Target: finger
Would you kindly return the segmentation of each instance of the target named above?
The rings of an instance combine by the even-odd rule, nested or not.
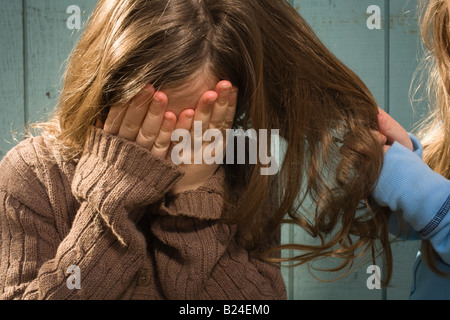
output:
[[[151,150],[150,150],[152,154],[162,159],[166,158],[166,156],[171,145],[171,139],[173,130],[174,131],[176,124],[176,115],[171,112],[166,112],[159,133]]]
[[[410,137],[409,136],[407,131],[396,121],[388,114],[380,108],[379,111],[378,120],[380,132],[387,137],[388,143],[391,144],[397,142],[413,151],[413,145]]]
[[[228,107],[230,101],[230,97],[232,88],[232,84],[227,81],[220,81],[216,87],[216,91],[218,95],[218,97],[212,111],[209,123],[209,128],[214,129],[221,129],[224,125]]]
[[[234,120],[236,113],[237,103],[238,93],[238,89],[233,87],[229,97],[229,104],[228,102],[227,112],[225,116],[225,120],[224,125],[225,129],[231,129],[233,126]]]
[[[150,150],[155,142],[160,130],[162,123],[164,119],[164,115],[168,104],[168,99],[166,95],[161,92],[155,93],[151,102],[146,116],[142,124],[138,134],[136,138],[136,143],[141,146],[149,150]]]
[[[199,101],[199,102],[195,111],[194,122],[201,122],[202,124],[202,132],[205,132],[208,128],[213,107],[218,97],[217,93],[213,91],[209,91],[202,95],[202,96]]]
[[[374,137],[379,141],[380,145],[384,146],[385,145],[387,144],[387,137],[381,133],[377,131],[373,130],[371,131]]]
[[[176,129],[184,129],[190,131],[192,127],[193,121],[195,115],[195,111],[192,109],[189,109],[185,110],[180,114],[176,125]]]
[[[151,86],[147,86],[137,94],[131,101],[128,107],[119,130],[119,136],[130,141],[135,141],[146,115],[152,98],[154,93],[154,88]]]
[[[185,130],[190,134],[192,127],[195,111],[192,109],[187,109],[182,112],[179,116],[175,127],[175,131],[178,130]],[[169,159],[173,149],[177,144],[181,142],[181,137],[177,140],[171,141],[171,145],[168,151],[167,156]],[[185,143],[187,142],[183,140],[184,144]]]
[[[128,104],[122,104],[120,105],[116,105],[110,108],[110,110],[104,124],[104,131],[112,135],[116,135],[119,133],[120,127],[125,116],[127,110]]]
[[[390,146],[391,145],[388,145],[387,137],[378,131],[372,130],[372,133],[373,135],[378,141],[383,148],[384,153],[385,153],[389,150]]]

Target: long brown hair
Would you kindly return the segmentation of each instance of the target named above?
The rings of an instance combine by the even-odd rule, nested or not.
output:
[[[434,170],[448,179],[450,178],[450,78],[450,18],[448,1],[443,0],[420,1],[420,12],[423,13],[421,19],[421,34],[426,52],[426,56],[420,69],[423,73],[423,77],[427,78],[427,87],[430,109],[430,115],[421,125],[421,130],[419,134],[424,147],[424,161]],[[430,268],[436,273],[442,276],[446,275],[438,269],[436,264],[437,256],[432,245],[428,240],[423,240],[421,250],[423,259]]]
[[[226,165],[227,185],[226,199],[230,206],[224,214],[225,221],[238,225],[237,241],[247,248],[274,262],[293,261],[300,264],[325,256],[341,257],[343,262],[340,269],[351,265],[360,252],[370,252],[375,256],[383,250],[388,262],[388,279],[391,273],[391,256],[387,226],[389,214],[371,202],[369,196],[379,176],[383,159],[382,149],[372,133],[377,127],[377,104],[363,82],[324,46],[301,16],[284,0],[100,0],[82,37],[75,49],[68,65],[63,88],[55,117],[57,126],[47,126],[47,133],[55,137],[69,158],[79,156],[89,129],[99,115],[104,115],[112,104],[128,102],[144,85],[150,83],[157,87],[176,86],[207,66],[217,78],[231,81],[239,90],[238,107],[234,128],[253,129],[278,129],[286,144],[285,155],[278,176],[260,175],[261,163],[254,165]],[[258,250],[266,240],[276,234],[283,222],[298,225],[321,242],[316,245],[290,244],[271,247],[268,253]],[[269,253],[284,249],[298,250],[299,254],[287,259],[276,259]],[[312,210],[304,210],[306,201],[314,203]]]

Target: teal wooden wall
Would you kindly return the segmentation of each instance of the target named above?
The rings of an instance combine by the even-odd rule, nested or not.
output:
[[[291,0],[292,4],[306,19],[328,47],[363,79],[375,96],[380,106],[387,110],[406,128],[411,129],[424,113],[423,106],[412,106],[409,99],[410,83],[417,65],[420,46],[417,22],[416,1],[406,0]],[[81,22],[85,21],[95,5],[96,0],[0,0],[0,58],[0,160],[14,144],[11,132],[21,132],[27,123],[44,119],[55,104],[65,63],[80,34],[80,30],[68,28],[67,21],[72,13],[66,13],[69,6],[76,5],[81,11]],[[395,270],[391,287],[380,290],[370,290],[365,283],[371,274],[366,273],[369,262],[342,280],[329,283],[316,280],[304,267],[283,270],[290,299],[408,299],[412,266],[419,244],[415,242],[394,244]],[[300,231],[285,227],[282,234],[285,240],[308,241]],[[373,12],[367,9],[372,6],[380,12],[379,20],[373,20]],[[322,279],[330,279],[330,274],[316,274]],[[330,265],[331,261],[325,261],[324,265]]]

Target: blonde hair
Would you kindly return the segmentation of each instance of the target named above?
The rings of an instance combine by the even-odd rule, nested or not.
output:
[[[450,19],[448,1],[444,0],[430,0],[421,2],[421,12],[423,12],[421,23],[421,34],[426,51],[426,56],[424,60],[424,64],[421,68],[428,78],[427,90],[428,94],[430,109],[430,113],[428,117],[421,125],[419,135],[424,147],[424,161],[434,170],[448,179],[450,178],[450,83]],[[433,271],[441,275],[445,275],[437,269],[436,262],[437,256],[430,242],[428,241],[423,241],[422,246],[422,253],[424,261],[428,264]]]
[[[370,130],[377,130],[377,104],[364,83],[326,48],[294,8],[286,0],[100,0],[68,66],[56,116],[57,126],[47,125],[47,132],[54,136],[69,157],[76,157],[81,153],[88,131],[100,114],[104,118],[110,105],[128,102],[148,82],[159,88],[165,85],[175,87],[181,81],[188,79],[206,65],[217,78],[231,81],[239,90],[238,105],[234,128],[278,129],[287,144],[285,156],[278,176],[261,176],[260,171],[262,164],[225,165],[227,179],[225,221],[239,226],[236,241],[265,259],[275,262],[291,261],[303,263],[325,256],[336,256],[344,259],[340,269],[351,265],[360,252],[371,252],[374,257],[384,251],[388,265],[388,280],[391,273],[391,255],[387,223],[391,214],[371,203],[370,196],[382,168],[383,152]],[[301,227],[320,241],[319,245],[290,244],[282,246],[271,246],[269,251],[260,252],[269,239],[274,238],[284,221]],[[270,253],[284,249],[299,250],[299,254],[291,258],[277,259]],[[306,199],[312,199],[315,205],[310,217],[300,209]]]

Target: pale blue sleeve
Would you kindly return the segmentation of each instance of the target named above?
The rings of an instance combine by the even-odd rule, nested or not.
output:
[[[417,138],[411,136],[416,151],[413,152],[396,142],[386,154],[381,174],[372,196],[380,205],[388,207],[395,212],[400,212],[402,218],[421,238],[430,240],[435,250],[445,262],[450,263],[450,213],[450,181],[446,179],[429,168],[422,159],[422,148]]]

